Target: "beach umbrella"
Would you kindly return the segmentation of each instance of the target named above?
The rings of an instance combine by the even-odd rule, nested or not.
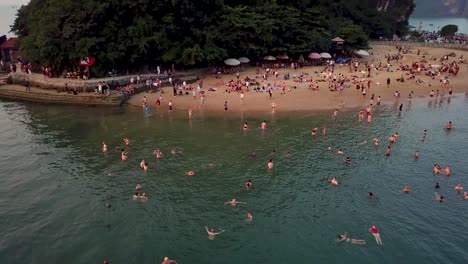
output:
[[[287,60],[290,58],[288,56],[284,54],[285,55],[279,55],[275,58],[282,60]]]
[[[359,51],[355,51],[355,54],[361,56],[368,56],[370,55],[367,51],[361,50],[357,50]]]
[[[309,59],[321,59],[321,58],[320,54],[316,53],[312,52],[314,53],[310,53],[308,56]]]
[[[236,66],[240,65],[241,62],[239,60],[235,59],[228,59],[224,61],[225,64],[229,66]]]
[[[319,54],[321,58],[326,59],[330,59],[333,57],[328,53],[324,52]]]
[[[277,59],[275,57],[271,56],[266,56],[262,59],[268,61],[274,61]]]
[[[240,57],[238,60],[242,63],[248,63],[251,61],[246,57]]]

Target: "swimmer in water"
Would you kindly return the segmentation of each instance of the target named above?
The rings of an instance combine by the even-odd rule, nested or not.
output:
[[[419,157],[419,152],[420,151],[416,150],[414,156],[415,159],[418,159]]]
[[[444,168],[444,173],[446,176],[450,176],[451,174],[451,168],[448,166],[446,166],[445,170]]]
[[[266,130],[267,126],[266,121],[263,121],[261,124],[261,128],[262,130]]]
[[[315,136],[317,132],[318,128],[314,128],[311,133],[311,136]]]
[[[136,199],[140,198],[140,194],[137,192],[135,192],[133,196],[133,199],[136,200]]]
[[[330,181],[330,183],[334,186],[338,186],[338,182],[336,178],[334,176]]]
[[[248,130],[248,125],[246,121],[243,126],[243,130],[245,131]]]
[[[382,245],[382,242],[380,236],[379,230],[374,226],[372,226],[369,230],[373,235],[376,241],[377,245]]]
[[[339,155],[343,155],[344,153],[342,149],[339,149],[337,153]]]
[[[342,235],[341,234],[336,237],[338,237],[337,241],[338,243],[343,242],[347,242],[353,244],[357,244],[361,245],[366,244],[366,242],[365,240],[351,239],[347,237],[347,233],[346,233]]]
[[[145,164],[145,160],[143,159],[140,163],[140,168],[143,169]]]
[[[211,163],[209,164],[208,165],[209,168],[214,168],[215,166],[215,164],[213,163]]]
[[[267,164],[267,166],[268,170],[272,170],[273,168],[273,163],[271,159],[270,160]]]
[[[372,192],[368,192],[368,197],[369,199],[373,199],[374,197],[373,193]]]
[[[338,112],[337,108],[333,113],[332,116],[332,120],[335,121],[336,121],[338,113]]]
[[[143,193],[140,197],[141,201],[144,202],[148,201],[148,199],[145,193]]]
[[[377,138],[374,138],[374,146],[377,147],[379,146],[379,137],[375,137]]]
[[[452,123],[450,120],[445,127],[447,130],[453,129],[452,128]]]
[[[194,176],[195,174],[196,173],[192,170],[186,173],[188,177],[189,176]]]
[[[249,222],[253,220],[253,215],[249,212],[247,213],[247,217],[246,221],[247,221]]]
[[[324,150],[328,152],[329,152],[333,151],[332,150],[330,146],[326,149]]]
[[[388,142],[392,143],[396,141],[395,137],[394,136],[393,134],[392,137],[391,135],[388,139]]]
[[[102,142],[102,150],[103,152],[107,152],[107,146],[105,142]]]
[[[190,120],[191,119],[193,114],[191,107],[188,112],[188,116]]]
[[[153,151],[153,154],[157,156],[156,157],[157,159],[161,159],[163,157],[163,153],[158,149],[157,149]]]
[[[246,202],[240,202],[233,198],[233,199],[224,203],[224,205],[228,205],[229,204],[232,206],[236,206],[238,204],[246,204]]]
[[[458,193],[461,193],[463,190],[463,188],[461,184],[460,183],[455,187],[455,191]]]
[[[142,185],[141,184],[137,184],[135,188],[135,190],[141,190],[142,189]]]
[[[444,201],[444,196],[438,195],[440,194],[435,193],[436,199],[437,201],[442,202]]]
[[[144,172],[147,172],[148,168],[148,164],[146,161],[143,165],[143,168],[142,168]]]
[[[256,156],[256,152],[255,151],[251,151],[253,152],[249,153],[249,156],[253,158],[257,157]]]
[[[437,189],[441,188],[440,187],[439,183],[437,182],[435,182],[434,188]]]
[[[276,155],[276,150],[272,150],[271,156],[272,155]]]
[[[435,164],[434,165],[433,172],[434,174],[438,174],[442,172],[442,169],[439,165]]]
[[[208,239],[212,240],[216,237],[215,236],[220,234],[226,231],[224,230],[220,230],[219,232],[215,232],[214,229],[207,229],[209,228],[205,226],[206,231],[208,234]]]
[[[171,149],[171,154],[174,155],[178,154],[177,153],[176,149],[174,148]]]
[[[398,136],[399,136],[397,132],[392,136],[396,139],[394,140],[397,141],[398,140]]]
[[[351,164],[351,160],[350,157],[347,157],[345,160],[346,165],[347,164]]]
[[[250,179],[249,178],[245,184],[245,186],[246,190],[250,190],[252,186],[252,183]]]
[[[166,256],[161,264],[176,264],[178,263],[174,260],[172,260],[167,257]]]
[[[123,139],[123,140],[126,146],[129,146],[129,139],[130,138],[126,137],[124,138]]]
[[[289,158],[291,156],[290,152],[287,151],[283,156],[286,158]]]
[[[358,118],[358,122],[362,122],[362,121],[364,117],[362,109],[360,112],[359,110]]]
[[[125,161],[126,159],[127,161],[128,156],[127,152],[123,149],[122,148],[121,155],[121,160]]]
[[[324,125],[322,131],[323,136],[327,135],[326,134],[326,128]]]
[[[468,200],[468,192],[464,192],[464,199],[467,200]]]
[[[392,147],[388,146],[386,152],[386,156],[390,156],[391,154],[391,148]]]
[[[405,186],[403,190],[403,192],[408,193],[410,192],[410,187],[409,186]]]

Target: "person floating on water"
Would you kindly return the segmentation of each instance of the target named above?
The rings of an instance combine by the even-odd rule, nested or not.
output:
[[[122,148],[121,155],[121,160],[123,161],[127,160],[128,156],[128,153],[123,149]]]
[[[407,185],[406,185],[403,190],[404,193],[409,193],[410,191],[410,187]]]
[[[338,186],[338,182],[336,178],[334,176],[330,181],[330,183],[334,186]]]
[[[372,226],[369,230],[373,235],[376,241],[377,245],[382,245],[382,243],[379,231],[375,226]]]
[[[221,230],[217,232],[214,231],[214,229],[207,229],[209,228],[205,226],[206,231],[208,234],[208,239],[212,240],[216,237],[215,236],[220,234],[224,232],[225,232],[225,230]]]
[[[233,198],[233,199],[224,203],[224,205],[228,205],[229,204],[232,206],[236,206],[238,204],[248,204],[245,202],[240,202]]]
[[[344,242],[348,242],[348,243],[361,245],[366,244],[366,241],[364,240],[355,239],[351,239],[347,237],[347,233],[345,232],[346,233],[342,235],[340,234],[336,237],[338,237],[337,242],[339,243]]]
[[[250,179],[248,179],[245,184],[245,186],[246,190],[250,190],[252,186],[252,183]]]
[[[246,222],[247,221],[249,222],[253,220],[253,216],[250,211],[249,213],[248,211],[247,216]]]
[[[267,166],[268,170],[272,170],[273,168],[273,163],[271,158],[267,164]]]
[[[449,121],[445,127],[448,131],[449,130],[452,129],[453,125],[452,127],[452,121]]]
[[[166,256],[161,264],[176,264],[178,263],[174,260],[172,260],[167,257]]]

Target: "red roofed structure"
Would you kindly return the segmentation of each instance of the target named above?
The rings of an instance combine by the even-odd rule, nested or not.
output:
[[[6,65],[11,63],[17,61],[18,57],[19,57],[18,44],[18,38],[9,38],[9,39],[0,44],[0,61],[1,59],[3,65]]]

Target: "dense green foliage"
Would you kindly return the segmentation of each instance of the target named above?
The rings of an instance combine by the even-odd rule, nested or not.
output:
[[[446,25],[441,28],[440,33],[441,36],[448,37],[452,36],[458,31],[458,27],[457,25],[449,24],[450,25]]]
[[[294,56],[314,51],[327,51],[332,37],[339,36],[345,39],[347,49],[366,48],[368,37],[374,38],[382,36],[389,37],[394,33],[406,30],[407,22],[397,23],[394,12],[379,12],[369,3],[373,0],[194,0],[104,0],[100,1],[88,0],[75,1],[71,0],[31,0],[29,4],[20,9],[12,29],[20,38],[20,49],[24,58],[34,65],[50,65],[57,71],[76,66],[81,56],[94,56],[97,62],[93,69],[96,73],[113,68],[137,68],[143,65],[169,64],[200,65],[219,63],[229,57],[245,56],[255,59],[267,55],[287,54]],[[411,4],[413,0],[405,0]]]

